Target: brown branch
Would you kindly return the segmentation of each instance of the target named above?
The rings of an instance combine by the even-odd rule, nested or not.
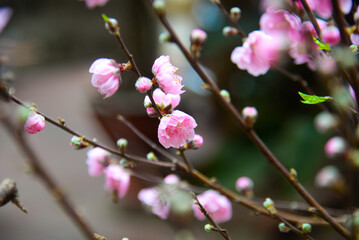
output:
[[[197,73],[201,78],[208,86],[211,91],[217,98],[233,116],[240,127],[246,133],[248,137],[265,157],[269,163],[275,167],[282,175],[305,200],[312,206],[316,208],[320,212],[322,216],[336,231],[346,238],[350,240],[350,232],[337,222],[336,219],[329,215],[327,211],[318,203],[304,187],[300,184],[296,178],[293,178],[289,172],[280,162],[268,148],[253,129],[247,128],[242,117],[234,106],[230,103],[225,100],[220,94],[220,90],[215,84],[205,73],[180,40],[170,24],[164,14],[159,14],[156,10],[155,12],[160,21],[170,34],[173,41],[179,48],[185,57],[192,67]],[[147,0],[152,8],[152,0]]]
[[[43,182],[62,208],[81,231],[87,239],[93,240],[93,234],[94,232],[88,224],[76,211],[74,207],[67,197],[52,177],[48,173],[41,163],[39,159],[20,133],[16,128],[9,120],[9,119],[4,117],[0,119],[3,125],[8,132],[14,139],[22,151],[26,156],[29,161],[34,172]]]
[[[278,215],[276,215],[274,216],[282,222],[286,224],[285,225],[291,229],[292,231],[298,235],[302,236],[306,239],[313,240],[313,238],[308,235],[309,234],[304,233],[298,229],[298,228],[294,226],[285,219]]]
[[[312,23],[320,41],[322,41],[321,38],[321,30],[317,21],[317,20],[314,15],[313,12],[309,6],[306,0],[301,0],[301,2],[309,18]]]

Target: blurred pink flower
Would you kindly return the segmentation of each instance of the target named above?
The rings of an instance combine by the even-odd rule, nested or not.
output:
[[[109,164],[109,161],[110,153],[103,149],[98,147],[95,147],[87,152],[87,158],[86,162],[88,166],[88,171],[89,175],[95,177],[95,176],[99,176],[103,171],[105,167],[104,166]]]
[[[325,152],[328,157],[332,158],[340,156],[346,153],[348,147],[346,142],[343,138],[339,136],[335,136],[335,137],[330,138],[325,145]]]
[[[350,38],[352,42],[352,44],[357,45],[359,45],[359,34],[355,33],[351,33],[353,34],[350,34]]]
[[[168,56],[163,56],[163,55],[158,58],[155,61],[152,68],[152,73],[154,74],[156,83],[157,83],[162,90],[163,92],[173,94],[180,94],[184,92],[185,91],[181,90],[183,86],[181,83],[182,79],[183,78],[175,73],[179,69],[175,67],[170,63],[170,57]]]
[[[277,39],[284,40],[283,44],[287,44],[291,41],[298,40],[299,36],[299,28],[301,21],[299,17],[295,15],[291,14],[287,11],[282,9],[277,10],[272,8],[268,8],[266,12],[261,16],[260,21],[260,29],[264,32],[272,36]]]
[[[136,89],[141,92],[144,93],[150,90],[152,86],[152,82],[149,78],[145,77],[141,77],[139,78],[138,78],[135,84]]]
[[[176,184],[180,183],[180,179],[177,175],[173,174],[171,174],[167,175],[164,179],[164,182],[167,184]]]
[[[322,28],[321,35],[323,40],[333,46],[338,44],[339,43],[341,39],[340,36],[340,32],[338,28],[336,26],[332,25],[333,26],[328,26],[323,29]]]
[[[93,86],[98,88],[98,91],[102,94],[106,94],[105,98],[112,96],[117,90],[119,86],[121,83],[120,68],[118,64],[113,60],[112,59],[100,58],[95,61],[91,66],[88,72],[93,73],[93,74],[91,82]]]
[[[159,142],[166,148],[172,147],[177,148],[185,144],[187,140],[192,140],[195,135],[194,129],[197,125],[197,124],[193,117],[179,110],[175,110],[172,114],[169,114],[162,117],[158,129],[158,134]]]
[[[1,33],[9,21],[13,12],[13,10],[9,7],[1,7],[0,10],[0,33]]]
[[[169,201],[160,198],[161,196],[160,191],[156,188],[145,188],[141,190],[140,190],[138,194],[138,198],[143,204],[151,208],[152,213],[156,215],[162,219],[166,219],[168,217],[170,210],[171,205]]]
[[[99,6],[103,6],[110,0],[85,0],[85,2],[88,8],[92,9],[93,8]]]
[[[172,112],[174,108],[178,106],[179,103],[181,98],[180,95],[169,94],[165,94],[161,89],[158,88],[154,90],[153,94],[153,98],[162,115],[167,114]],[[149,116],[150,115],[156,115],[156,113],[153,107],[147,107],[146,110]],[[146,106],[150,106],[151,102],[148,96],[146,96],[144,100],[144,105]]]
[[[229,221],[232,217],[232,206],[230,201],[224,196],[213,190],[207,190],[207,191],[197,196],[197,199],[210,215],[213,219],[215,221],[219,223]],[[204,214],[201,212],[197,205],[193,204],[193,208],[195,217],[200,220],[204,220],[205,218]]]
[[[203,144],[203,137],[201,135],[197,134],[196,133],[193,139],[189,144],[190,148],[192,149],[196,149],[200,148]]]
[[[323,167],[317,174],[315,178],[315,184],[317,187],[324,188],[332,188],[339,183],[343,181],[343,177],[339,170],[336,166],[332,165],[328,165],[330,166]]]
[[[280,43],[271,36],[267,34],[262,31],[254,31],[249,34],[247,39],[242,46],[236,47],[233,51],[231,55],[231,61],[236,64],[239,69],[246,70],[253,76],[258,76],[266,73],[270,68],[271,64],[275,63],[278,60],[280,52]]]
[[[107,189],[116,191],[119,198],[120,198],[124,197],[128,190],[130,183],[130,176],[120,165],[116,165],[110,164],[104,171],[106,179],[106,182],[105,186]]]
[[[315,7],[314,7],[316,12],[321,18],[328,19],[332,16],[332,12],[333,10],[331,0],[313,0]],[[339,0],[339,6],[341,10],[343,13],[347,14],[350,12],[353,3],[352,0]]]
[[[39,132],[43,130],[45,126],[45,118],[41,115],[40,115],[33,111],[31,111],[28,116],[26,122],[25,120],[24,128],[26,132],[30,134],[34,134]]]
[[[241,193],[244,193],[245,191],[252,190],[254,185],[253,181],[248,177],[245,177],[245,176],[237,179],[235,186],[237,191]]]
[[[196,44],[203,45],[207,38],[207,34],[204,30],[200,29],[193,29],[190,36],[190,39],[193,44]]]

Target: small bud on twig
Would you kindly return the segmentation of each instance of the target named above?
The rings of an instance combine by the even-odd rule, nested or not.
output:
[[[99,240],[106,240],[106,237],[103,236],[99,234],[95,233],[94,234],[94,239]]]
[[[18,192],[16,184],[14,180],[9,179],[5,179],[1,182],[0,187],[0,207],[5,205],[10,201],[14,204],[22,211],[25,213],[27,213],[26,209],[24,208],[22,204],[19,200]]]
[[[165,13],[165,1],[163,0],[154,0],[153,4],[152,5],[154,9],[159,15],[163,16]]]
[[[209,224],[206,224],[204,227],[205,231],[207,232],[211,232],[213,228],[213,226]]]
[[[277,212],[276,207],[275,209],[274,203],[270,198],[266,198],[264,202],[263,203],[264,208],[272,215],[275,215]]]
[[[286,233],[290,231],[290,228],[287,227],[285,223],[281,222],[282,223],[279,223],[278,227],[280,232]]]
[[[233,21],[237,21],[241,16],[241,9],[237,7],[234,7],[230,9],[230,16]]]
[[[223,88],[220,92],[220,94],[229,104],[231,102],[230,95],[228,91],[224,89]]]
[[[311,225],[307,223],[303,223],[301,227],[304,234],[305,232],[306,234],[311,232],[312,227],[311,226]]]
[[[128,143],[128,142],[125,138],[121,138],[117,141],[117,145],[118,147],[120,152],[123,154],[125,153]]]

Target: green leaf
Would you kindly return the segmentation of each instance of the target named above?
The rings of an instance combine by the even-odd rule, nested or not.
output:
[[[108,22],[109,21],[109,17],[107,15],[103,14],[102,13],[102,17],[105,22]]]
[[[327,102],[333,100],[333,98],[329,96],[322,96],[310,95],[302,93],[303,92],[298,92],[299,94],[304,100],[301,100],[302,103],[307,104],[319,104],[317,103]]]
[[[314,43],[318,45],[318,49],[322,49],[323,50],[328,51],[332,50],[330,48],[330,44],[328,43],[323,43],[320,41],[319,40],[319,39],[313,36],[312,35],[313,41],[316,42]]]

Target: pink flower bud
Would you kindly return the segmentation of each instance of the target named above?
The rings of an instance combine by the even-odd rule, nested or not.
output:
[[[224,196],[213,190],[208,190],[203,193],[197,196],[197,199],[206,210],[217,223],[220,223],[228,221],[232,218],[232,206],[230,201]],[[204,220],[205,218],[204,214],[202,213],[196,204],[193,204],[192,209],[193,207],[195,217],[200,220]]]
[[[120,71],[121,73],[120,66],[113,60],[104,58],[100,58],[95,61],[91,66],[88,72],[93,73],[93,74],[91,82],[93,86],[98,88],[98,91],[102,94],[106,94],[105,98],[112,96],[117,90],[122,81],[121,78]]]
[[[116,191],[119,198],[120,198],[124,197],[127,192],[129,188],[130,182],[130,175],[119,165],[109,165],[104,171],[106,179],[105,188],[111,190]]]
[[[201,45],[203,45],[207,38],[207,36],[206,32],[200,29],[193,29],[190,38],[192,44]]]
[[[155,188],[145,188],[141,190],[140,190],[138,194],[138,198],[143,204],[151,209],[152,213],[156,215],[162,219],[166,219],[168,217],[170,210],[171,206],[170,202],[162,198],[161,197],[161,193],[159,189]]]
[[[256,121],[257,117],[258,117],[258,113],[255,107],[245,107],[242,111],[242,115],[244,119],[246,127],[252,127]]]
[[[343,181],[343,177],[342,175],[336,166],[331,165],[323,168],[318,172],[315,178],[315,184],[317,187],[324,188],[332,188],[336,185]]]
[[[89,175],[93,177],[98,176],[102,173],[105,167],[109,164],[110,160],[110,153],[103,149],[98,147],[95,147],[87,152],[87,158],[86,162],[88,166],[88,171]]]
[[[246,177],[242,177],[238,178],[235,185],[238,192],[243,194],[247,196],[252,195],[252,191],[254,184],[252,180],[250,178]]]
[[[179,110],[175,110],[172,114],[166,115],[162,117],[158,129],[158,134],[159,142],[166,148],[172,147],[177,148],[183,145],[188,141],[193,139],[195,135],[194,129],[197,125],[197,124],[193,117]]]
[[[333,46],[338,44],[340,41],[341,40],[340,35],[339,29],[335,26],[329,26],[325,28],[323,28],[321,33],[323,40]]]
[[[179,69],[175,67],[170,63],[170,57],[168,56],[163,56],[163,55],[158,58],[155,61],[152,68],[152,73],[154,74],[156,83],[157,83],[162,90],[163,92],[177,95],[182,93],[185,91],[181,90],[183,86],[181,83],[182,79],[182,77],[174,73]]]
[[[232,7],[230,10],[230,16],[232,20],[237,21],[241,16],[241,9],[237,7]]]
[[[27,120],[25,121],[24,128],[26,132],[30,134],[34,134],[39,132],[43,130],[45,126],[45,118],[41,115],[40,115],[33,111],[31,111],[28,116]]]
[[[135,84],[136,89],[141,92],[144,93],[150,90],[152,86],[152,81],[148,78],[144,77],[140,77],[140,79],[139,77]]]
[[[86,6],[90,9],[94,8],[98,6],[102,6],[101,7],[105,5],[109,0],[85,0]]]
[[[328,140],[328,141],[325,146],[325,152],[328,157],[332,158],[340,156],[346,153],[347,149],[347,144],[345,140],[342,137],[336,136]]]
[[[203,144],[203,137],[201,135],[195,134],[195,135],[192,141],[191,140],[189,145],[191,149],[196,149],[200,148]]]
[[[168,175],[164,178],[164,182],[167,184],[171,184],[169,185],[173,184],[175,185],[179,183],[180,182],[180,178],[176,175],[174,174],[170,174]]]

